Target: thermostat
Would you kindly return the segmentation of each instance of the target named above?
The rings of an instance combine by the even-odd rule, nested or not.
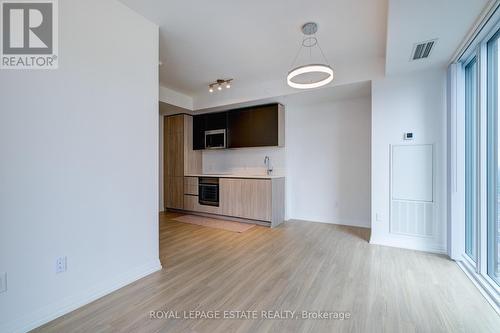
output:
[[[414,138],[414,134],[411,132],[407,133],[404,133],[404,140],[413,140]]]

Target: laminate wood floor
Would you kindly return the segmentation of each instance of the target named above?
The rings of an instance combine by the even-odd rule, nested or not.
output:
[[[500,332],[500,318],[455,263],[443,256],[368,244],[369,229],[296,221],[287,223],[275,229],[257,226],[242,234],[171,221],[172,215],[161,215],[160,220],[160,254],[164,269],[138,281],[41,327],[35,332],[197,332],[201,333],[226,332]],[[262,319],[259,314],[258,319],[150,319],[150,311],[162,311],[166,314],[191,310],[208,311],[240,310],[245,311],[347,311],[352,318],[343,320],[325,319]]]

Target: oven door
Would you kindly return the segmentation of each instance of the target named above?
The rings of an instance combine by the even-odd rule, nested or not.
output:
[[[199,184],[199,202],[201,205],[218,206],[219,206],[219,185],[217,184]]]
[[[221,149],[226,148],[226,130],[224,129],[219,129],[221,130],[217,130],[205,131],[205,149]]]

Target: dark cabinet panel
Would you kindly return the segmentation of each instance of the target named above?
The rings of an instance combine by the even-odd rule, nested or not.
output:
[[[215,113],[205,114],[205,118],[206,130],[213,130],[226,129],[227,127],[227,112],[217,112],[219,113]]]
[[[193,149],[196,150],[204,149],[204,133],[206,129],[205,122],[205,115],[197,115],[193,117]]]
[[[227,128],[227,112],[217,112],[219,113],[214,113],[198,115],[195,115],[193,121],[193,150],[205,149],[205,131],[218,130]]]
[[[256,106],[223,112],[195,115],[193,119],[193,149],[197,150],[205,148],[205,131],[223,129],[227,129],[227,148],[259,147],[270,146],[284,146],[284,107],[279,104],[271,104],[269,105]]]
[[[278,104],[260,106],[230,111],[228,114],[228,148],[256,147],[269,146],[279,146],[279,123]]]

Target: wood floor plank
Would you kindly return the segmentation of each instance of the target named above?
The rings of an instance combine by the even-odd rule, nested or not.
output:
[[[496,332],[500,326],[500,318],[455,263],[443,256],[368,244],[369,229],[296,221],[291,221],[275,229],[257,226],[243,233],[238,233],[171,221],[175,215],[163,214],[160,218],[160,256],[164,269],[38,328],[33,332],[208,332],[470,332]],[[264,319],[260,316],[255,319],[150,319],[149,312],[160,311],[222,311],[227,310],[260,311],[347,311],[352,317],[347,320]]]

